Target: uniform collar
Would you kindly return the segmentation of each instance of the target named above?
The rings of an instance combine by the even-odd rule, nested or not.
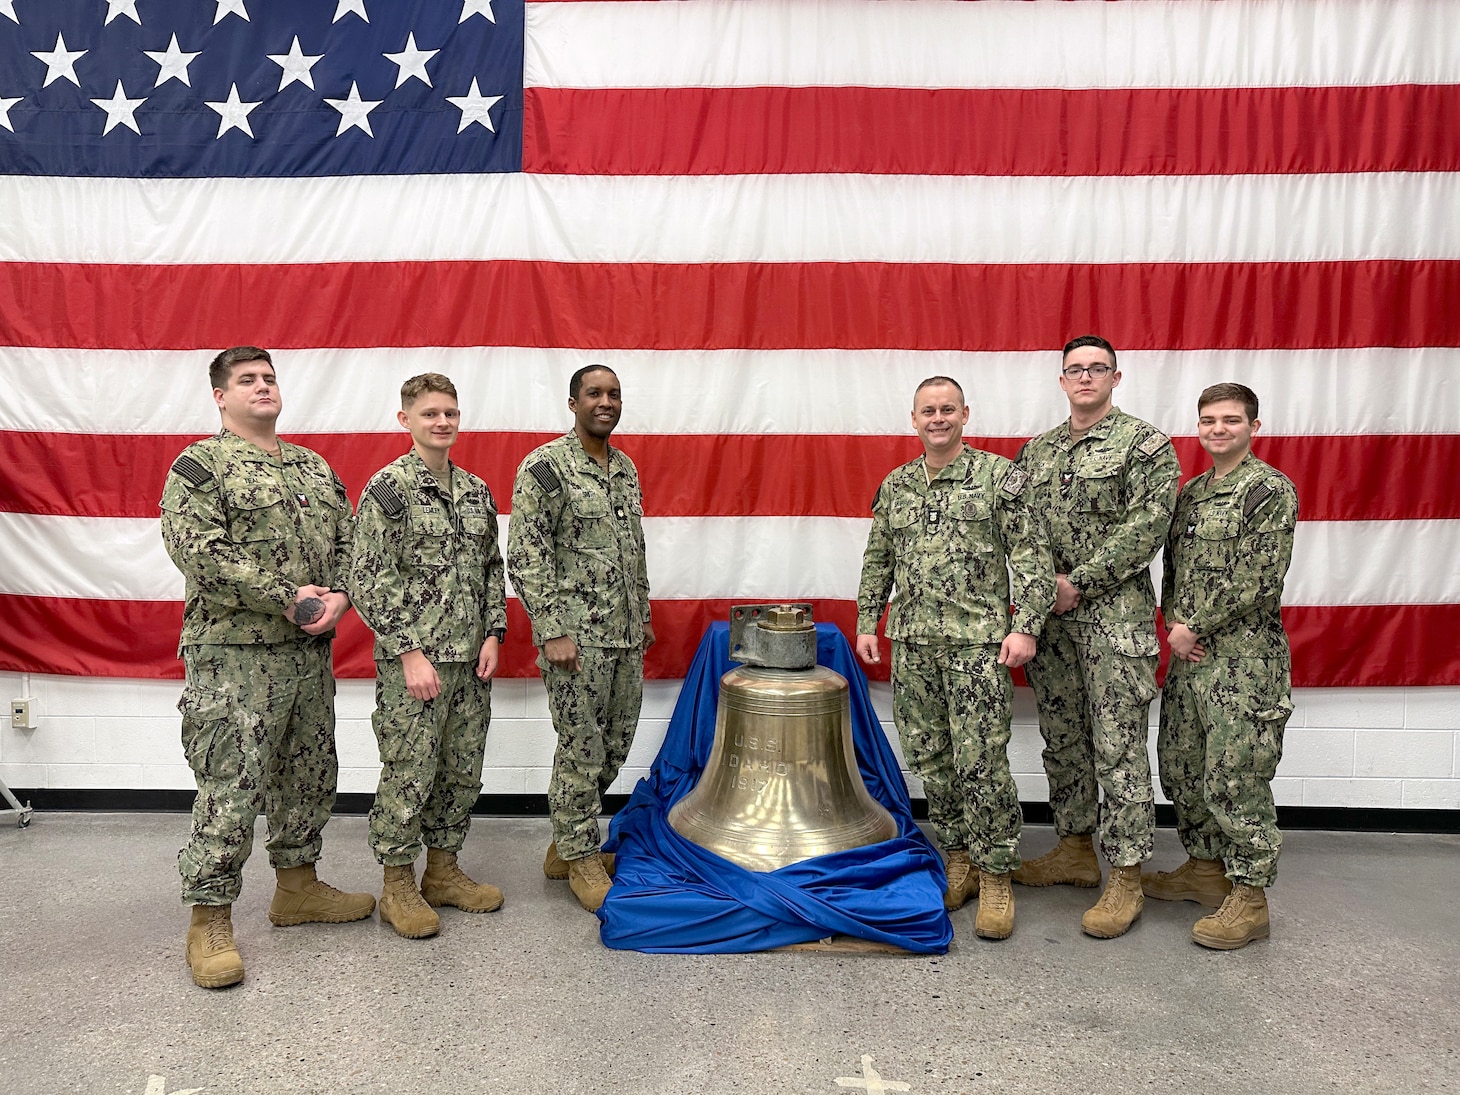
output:
[[[1112,404],[1111,410],[1092,426],[1082,435],[1082,439],[1103,439],[1109,436],[1117,418],[1123,415],[1119,407]],[[1070,448],[1076,443],[1072,435],[1072,418],[1067,418],[1063,424],[1057,440],[1062,448]]]
[[[281,461],[285,464],[299,463],[305,459],[304,450],[280,438],[280,457],[275,457],[258,446],[226,428],[221,428],[216,438],[229,446],[239,458],[250,461],[271,464]]]
[[[916,463],[920,474],[924,481],[930,484],[944,479],[954,481],[966,478],[968,474],[968,465],[974,450],[965,442],[961,446],[960,452],[949,464],[940,469],[930,477],[925,454],[917,458]]]
[[[1237,466],[1225,476],[1220,479],[1215,479],[1215,468],[1210,468],[1205,474],[1209,476],[1210,489],[1212,493],[1230,493],[1236,491],[1259,472],[1261,463],[1249,449]]]
[[[596,469],[600,472],[604,471],[603,465],[590,454],[588,454],[575,430],[569,430],[565,436],[571,443],[571,450],[574,459],[581,467]],[[623,470],[622,463],[623,457],[611,443],[607,445],[609,459],[609,474],[619,473]]]
[[[455,497],[458,477],[458,470],[455,464],[448,460],[447,484],[445,484],[436,476],[413,447],[405,456],[405,467],[411,472],[416,488],[428,488],[450,497]]]

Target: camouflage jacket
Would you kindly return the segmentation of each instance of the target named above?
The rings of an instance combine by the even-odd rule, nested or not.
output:
[[[628,457],[611,446],[608,472],[585,451],[573,432],[537,448],[525,458],[515,478],[506,565],[513,586],[532,623],[534,645],[541,646],[549,639],[570,635],[580,646],[623,648],[642,646],[650,609],[642,515],[642,496],[636,468]]]
[[[1236,468],[1218,481],[1211,469],[1187,483],[1180,493],[1167,542],[1163,570],[1162,601],[1166,624],[1183,623],[1196,632],[1210,657],[1264,657],[1287,652],[1288,646],[1280,615],[1281,598],[1293,548],[1299,501],[1293,483],[1284,475],[1249,453]]]
[[[488,487],[479,477],[450,464],[450,490],[445,488],[413,449],[375,474],[360,498],[349,575],[349,590],[357,611],[377,635],[373,654],[378,661],[419,649],[433,662],[475,662],[488,632],[506,629],[504,570],[498,543],[497,507]]]
[[[197,645],[280,643],[311,638],[283,616],[303,584],[342,589],[350,546],[353,513],[343,485],[322,457],[308,449],[282,441],[279,459],[226,430],[186,447],[168,472],[161,501],[162,535],[168,553],[185,578],[184,620],[178,650]]]
[[[1016,459],[1032,480],[1032,504],[1045,523],[1057,574],[1065,574],[1082,595],[1079,605],[1061,619],[1099,626],[1120,653],[1137,657],[1157,654],[1154,619],[1157,600],[1149,568],[1169,529],[1180,473],[1179,463],[1168,438],[1149,424],[1114,408],[1077,441],[1071,439],[1069,421],[1027,442]]]
[[[1055,584],[1051,557],[1029,505],[1030,491],[1026,475],[1005,458],[965,446],[963,452],[928,483],[923,456],[895,469],[882,483],[873,502],[873,521],[864,555],[858,598],[857,634],[872,634],[895,587],[886,634],[893,640],[917,642],[999,643],[1012,631],[1038,636],[1053,602]],[[1009,574],[1013,572],[1015,605],[1011,623]]]

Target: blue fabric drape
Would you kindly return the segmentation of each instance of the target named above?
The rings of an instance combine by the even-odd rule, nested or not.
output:
[[[873,712],[865,679],[843,634],[834,625],[818,624],[818,662],[848,678],[853,739],[861,773],[869,792],[896,818],[899,836],[877,844],[822,856],[767,873],[749,871],[681,837],[667,822],[668,809],[695,786],[713,745],[720,678],[735,665],[728,657],[728,623],[714,623],[703,638],[684,683],[662,747],[647,779],[640,781],[626,807],[614,817],[606,849],[618,852],[614,883],[599,913],[602,940],[608,947],[653,952],[716,953],[757,951],[842,934],[885,943],[918,953],[945,953],[953,931],[941,900],[946,881],[940,857],[913,822],[905,783],[895,756]]]

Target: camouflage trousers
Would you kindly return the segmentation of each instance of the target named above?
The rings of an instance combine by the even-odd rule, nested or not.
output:
[[[1179,836],[1191,857],[1222,861],[1232,881],[1264,888],[1273,884],[1282,841],[1270,784],[1281,758],[1284,729],[1291,712],[1289,658],[1217,658],[1209,655],[1198,663],[1173,661],[1164,686],[1157,748],[1161,787],[1175,806]]]
[[[557,739],[548,797],[554,839],[562,859],[576,859],[593,853],[601,846],[597,819],[602,811],[602,797],[616,777],[627,756],[638,723],[643,691],[643,648],[579,648],[581,669],[575,673],[562,671],[539,659]]]
[[[190,835],[178,858],[184,904],[231,905],[241,893],[242,869],[252,849],[256,819],[262,811],[267,819],[266,847],[272,867],[283,868],[312,864],[320,857],[323,829],[334,805],[338,765],[335,745],[334,684],[328,640],[310,640],[296,643],[200,646],[185,648],[186,686],[177,707],[182,715],[182,744],[197,785]]]
[[[1052,615],[1046,622],[1035,658],[1026,666],[1026,675],[1035,695],[1041,732],[1045,743],[1043,757],[1056,831],[1059,836],[1097,833],[1101,851],[1112,866],[1129,866],[1144,862],[1152,856],[1154,836],[1154,799],[1148,743],[1149,705],[1156,695],[1157,655],[1133,656],[1121,652],[1096,625],[1068,622]]]
[[[399,657],[376,661],[376,708],[371,718],[383,766],[369,820],[369,842],[378,862],[389,867],[415,863],[422,846],[460,852],[470,825],[470,812],[480,792],[485,743],[490,719],[491,684],[476,678],[475,663],[434,663],[442,691],[431,701],[418,700],[408,693]]]
[[[977,868],[1002,875],[1020,867],[1018,844],[1023,819],[1017,788],[1010,772],[1007,749],[1011,733],[1012,684],[1008,670],[998,664],[998,644],[964,645],[893,642],[892,666],[894,720],[907,765],[923,782],[932,827],[944,851],[966,849]]]

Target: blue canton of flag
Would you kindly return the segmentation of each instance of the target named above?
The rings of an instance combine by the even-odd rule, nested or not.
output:
[[[168,177],[304,176],[508,172],[522,169],[524,0],[0,0],[0,173],[57,176]]]

